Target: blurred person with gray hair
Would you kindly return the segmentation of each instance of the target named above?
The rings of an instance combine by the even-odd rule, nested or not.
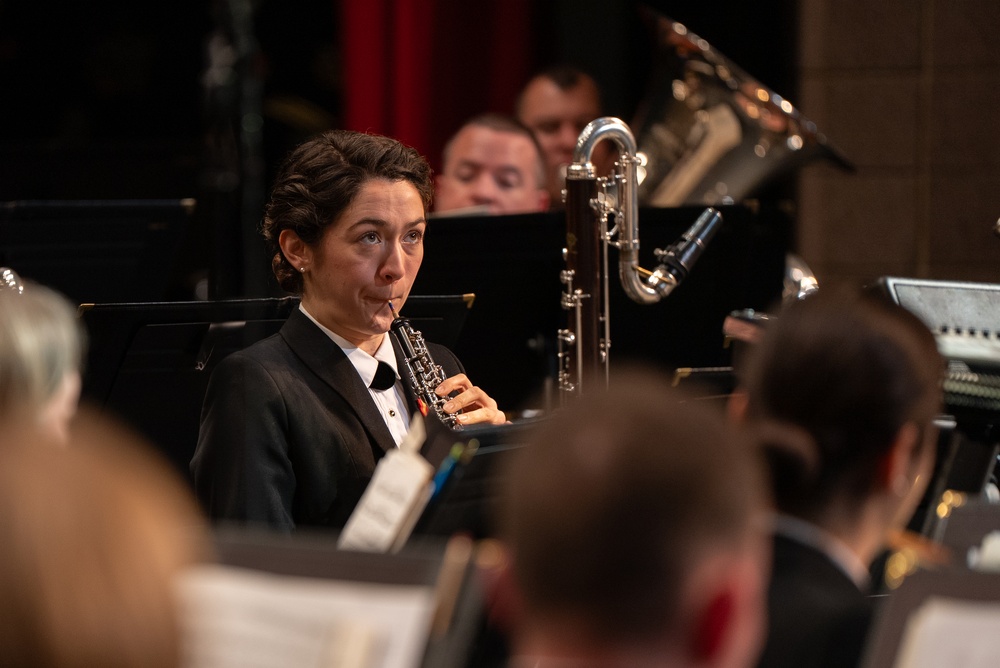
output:
[[[54,290],[30,281],[22,281],[9,269],[4,271],[4,285],[0,286],[0,401],[0,425],[25,424],[37,427],[60,440],[65,440],[69,423],[77,408],[81,385],[81,371],[86,343],[85,331],[77,316],[75,307],[63,296]]]

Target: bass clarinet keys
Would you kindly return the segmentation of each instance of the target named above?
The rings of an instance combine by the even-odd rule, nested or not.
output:
[[[679,240],[666,249],[655,251],[661,264],[653,271],[639,267],[638,196],[638,158],[635,138],[627,125],[618,118],[604,117],[588,123],[578,138],[572,163],[567,170],[565,195],[567,232],[564,258],[566,266],[560,277],[564,287],[560,305],[569,312],[566,328],[558,331],[558,379],[561,398],[565,401],[569,396],[583,392],[585,379],[603,377],[606,386],[609,374],[610,331],[608,246],[617,247],[619,276],[623,289],[634,302],[654,305],[669,294],[685,277],[721,224],[721,214],[708,208]],[[613,141],[619,151],[613,174],[599,178],[591,159],[596,145],[606,139]]]

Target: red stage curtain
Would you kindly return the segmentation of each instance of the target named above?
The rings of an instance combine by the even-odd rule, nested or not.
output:
[[[348,129],[389,135],[420,150],[437,167],[443,142],[471,115],[488,111],[511,113],[515,97],[535,66],[533,11],[530,0],[487,0],[481,3],[456,0],[340,0],[340,32],[344,64],[344,126]]]

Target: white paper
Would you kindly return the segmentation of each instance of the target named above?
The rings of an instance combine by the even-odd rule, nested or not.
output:
[[[938,597],[931,597],[912,613],[906,625],[894,668],[995,668],[1000,660],[1000,602],[988,602],[961,600]]]
[[[434,609],[434,592],[430,587],[374,584],[284,576],[215,564],[190,568],[179,579],[184,668],[283,668],[287,667],[404,668],[421,664]]]
[[[430,489],[433,467],[420,455],[410,450],[397,449],[389,452],[379,461],[372,479],[340,535],[338,548],[377,552],[387,552],[405,542],[405,533],[413,526],[411,519],[423,509],[430,497]]]
[[[992,531],[985,536],[979,546],[974,546],[970,548],[967,554],[967,562],[970,568],[981,571],[995,571],[1000,572],[1000,531]]]

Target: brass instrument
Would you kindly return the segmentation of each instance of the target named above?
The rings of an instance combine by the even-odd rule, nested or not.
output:
[[[566,266],[559,277],[565,288],[561,298],[561,306],[570,312],[568,326],[558,332],[559,388],[562,397],[582,392],[585,379],[594,371],[603,370],[605,385],[609,374],[610,322],[608,302],[608,246],[618,248],[619,278],[628,297],[641,304],[654,304],[670,294],[685,277],[721,223],[721,215],[713,209],[706,209],[680,240],[666,249],[654,251],[661,264],[652,272],[639,266],[637,167],[636,143],[630,128],[618,118],[605,117],[597,119],[586,126],[577,141],[572,164],[568,167],[565,193],[567,232],[564,254]],[[612,175],[599,178],[591,161],[596,144],[606,139],[612,140],[619,151]]]
[[[854,171],[851,162],[793,104],[751,76],[686,26],[648,9],[643,14],[654,32],[657,44],[647,93],[633,122],[638,139],[638,155],[645,161],[640,170],[644,175],[637,197],[645,205],[665,207],[687,204],[720,205],[741,202],[778,175],[813,161],[825,160],[847,171]]]
[[[446,378],[442,367],[433,361],[421,332],[413,328],[408,319],[398,316],[390,301],[389,306],[394,318],[390,326],[390,331],[402,349],[405,363],[411,379],[411,386],[417,398],[421,413],[425,415],[431,409],[443,424],[454,430],[462,430],[462,425],[458,423],[458,414],[445,412],[443,407],[449,398],[437,395],[435,390]]]

